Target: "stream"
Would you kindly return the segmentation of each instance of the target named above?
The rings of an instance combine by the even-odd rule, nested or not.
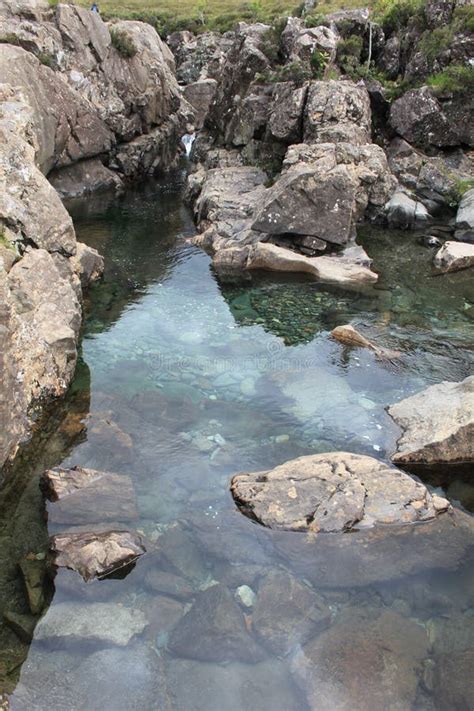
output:
[[[474,359],[474,285],[470,271],[433,276],[432,250],[420,245],[418,235],[362,226],[358,236],[381,278],[376,286],[353,291],[316,283],[305,276],[258,274],[240,282],[220,282],[209,257],[187,241],[196,231],[182,197],[186,176],[182,169],[133,188],[121,196],[97,195],[70,204],[78,239],[99,250],[105,258],[105,276],[87,295],[80,358],[71,391],[20,456],[4,484],[0,503],[1,589],[4,609],[28,613],[17,560],[30,551],[44,550],[49,536],[62,528],[45,522],[37,478],[46,467],[79,465],[132,477],[140,517],[130,524],[150,541],[149,551],[126,576],[85,584],[77,574],[61,569],[48,596],[49,614],[58,605],[68,615],[86,615],[91,604],[142,611],[148,624],[124,647],[76,636],[19,642],[12,629],[1,627],[0,670],[12,709],[70,710],[172,709],[176,711],[210,711],[346,709],[338,700],[313,705],[301,653],[305,633],[287,650],[274,640],[275,628],[288,635],[310,623],[315,594],[328,613],[327,629],[340,631],[351,654],[334,653],[332,664],[341,666],[341,678],[348,679],[373,652],[376,666],[381,656],[356,642],[376,619],[392,658],[403,658],[403,678],[387,706],[366,706],[367,711],[448,708],[437,700],[437,666],[444,657],[474,646],[474,582],[472,544],[431,534],[429,540],[400,535],[393,557],[382,539],[370,551],[361,545],[355,567],[350,546],[322,545],[317,563],[307,562],[308,548],[298,533],[284,539],[241,515],[228,490],[235,472],[266,470],[300,455],[339,450],[389,459],[398,435],[385,407],[442,380],[461,380],[471,373]],[[372,351],[346,348],[329,337],[331,328],[350,322],[376,344],[404,352],[399,363],[381,362]],[[474,484],[440,475],[426,482],[467,512],[474,511]],[[224,591],[213,609],[183,623],[195,597],[217,586]],[[263,580],[267,580],[267,604],[259,602],[259,627],[251,609]],[[225,610],[236,599],[245,623],[241,628]],[[165,591],[158,572],[171,574],[178,590]],[[331,634],[325,649],[336,649],[338,636]],[[229,662],[228,645],[240,650]],[[360,671],[357,684],[369,683]]]

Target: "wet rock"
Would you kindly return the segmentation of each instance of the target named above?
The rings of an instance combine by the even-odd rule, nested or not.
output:
[[[449,502],[429,493],[425,486],[397,469],[370,457],[341,452],[313,455],[299,458],[283,464],[270,471],[247,474],[239,474],[233,477],[231,487],[232,494],[242,512],[267,527],[294,531],[339,532],[381,524],[411,523],[433,519],[440,513],[449,509]]]
[[[247,608],[251,608],[255,605],[256,596],[255,592],[247,585],[242,585],[237,588],[235,595],[236,599],[245,607]]]
[[[456,217],[456,228],[455,237],[461,241],[474,242],[474,189],[470,189],[464,193],[459,205]]]
[[[419,245],[429,248],[437,248],[439,249],[442,245],[441,241],[437,237],[433,235],[423,235],[419,240]]]
[[[309,88],[304,120],[304,143],[346,142],[358,145],[371,142],[371,114],[369,97],[366,88],[347,81],[312,81]]]
[[[311,274],[321,282],[342,284],[347,286],[373,283],[377,281],[377,275],[366,266],[361,264],[356,254],[354,259],[351,253],[317,257],[308,257],[270,243],[257,242],[251,250],[246,263],[247,269],[263,269],[271,271],[294,272],[302,272]]]
[[[450,272],[462,270],[474,266],[474,244],[469,244],[451,241],[447,241],[436,254],[434,258],[434,265],[440,272]]]
[[[389,226],[394,228],[407,229],[423,226],[429,219],[429,215],[425,206],[420,202],[413,199],[403,192],[396,192],[391,198],[385,207],[387,219]]]
[[[313,637],[329,625],[331,616],[330,610],[322,598],[318,595],[308,586],[284,571],[274,571],[264,578],[259,585],[257,599],[252,615],[253,628],[264,644],[274,653],[280,656],[286,655]]]
[[[336,328],[331,331],[331,336],[342,344],[354,347],[366,348],[373,351],[379,359],[391,359],[399,357],[402,354],[398,351],[391,351],[377,346],[367,339],[349,324],[336,327]]]
[[[390,611],[368,609],[364,614],[354,610],[348,610],[343,619],[304,646],[292,663],[293,672],[298,682],[306,692],[309,707],[315,711],[322,711],[330,708],[345,711],[385,708],[401,710],[411,708],[415,700],[422,663],[428,652],[428,640],[424,629],[416,623]]]
[[[147,597],[140,602],[140,608],[145,614],[149,623],[146,630],[146,638],[152,641],[153,646],[160,648],[167,646],[170,631],[175,627],[178,622],[183,616],[186,610],[185,605],[177,600],[159,595],[151,597]]]
[[[410,143],[422,148],[428,148],[432,146],[440,148],[447,148],[459,145],[460,138],[453,125],[446,116],[440,103],[433,95],[429,88],[425,86],[419,89],[413,89],[407,92],[401,97],[393,102],[390,112],[390,124],[398,134]]]
[[[441,617],[432,618],[427,625],[429,636],[433,646],[434,655],[449,654],[457,653],[473,647],[474,631],[474,614],[469,610],[464,614],[455,613],[453,614],[446,613]]]
[[[58,468],[46,471],[42,477],[42,487],[50,503],[48,507],[48,518],[52,523],[69,524],[76,524],[99,523],[110,521],[129,521],[138,518],[134,488],[130,477],[123,475],[83,468],[77,466],[71,469]]]
[[[179,576],[169,572],[161,570],[152,570],[148,571],[145,577],[145,585],[154,592],[164,595],[168,595],[179,600],[188,600],[194,598],[195,591],[187,580]]]
[[[429,466],[467,464],[474,460],[474,375],[460,382],[443,382],[433,386],[388,408],[388,413],[404,432],[398,441],[396,453],[392,457],[392,461],[403,466],[420,464]]]
[[[100,603],[86,604],[63,602],[58,604],[53,604],[38,624],[35,631],[35,639],[53,644],[61,644],[88,643],[106,646],[114,645],[121,646],[126,646],[133,637],[142,633],[146,627],[147,623],[144,613],[139,610],[106,603]]]
[[[434,677],[434,690],[435,698],[439,701],[440,708],[451,709],[457,709],[467,711],[472,704],[472,699],[474,695],[474,682],[472,672],[474,661],[474,649],[470,648],[458,653],[454,653],[438,656]]]
[[[161,555],[167,562],[179,575],[183,576],[189,580],[201,583],[208,577],[208,570],[205,558],[200,548],[192,537],[179,526],[176,525],[169,528],[159,539],[159,550]]]
[[[104,260],[97,250],[82,243],[78,242],[76,248],[76,253],[70,260],[72,268],[79,278],[83,289],[87,288],[90,284],[98,280],[102,277],[104,269]]]
[[[96,578],[102,578],[133,564],[146,551],[143,541],[137,533],[130,531],[117,531],[95,532],[67,532],[53,536],[51,540],[51,550],[53,554],[55,566],[59,568],[64,567],[77,571],[86,581]]]
[[[74,198],[106,190],[117,190],[121,188],[123,184],[119,176],[108,168],[98,159],[93,158],[88,160],[83,160],[75,164],[50,173],[48,177],[51,184],[62,198]]]
[[[45,604],[45,593],[44,593],[46,573],[46,563],[43,555],[39,557],[32,553],[21,560],[20,565],[20,569],[22,573],[25,584],[29,606],[33,615],[37,615],[41,613]]]
[[[235,663],[225,665],[207,664],[184,660],[171,660],[166,671],[167,686],[172,708],[199,711],[242,711],[243,708],[250,708],[254,711],[266,711],[270,708],[292,711],[301,711],[304,702],[287,669],[280,661],[274,659],[251,665]]]
[[[170,650],[177,656],[210,662],[239,661],[254,663],[263,659],[265,654],[248,632],[242,612],[227,588],[220,584],[212,587],[200,593],[191,609],[178,624],[171,634],[169,645]]]

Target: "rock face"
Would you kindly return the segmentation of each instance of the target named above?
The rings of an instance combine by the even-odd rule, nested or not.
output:
[[[131,478],[127,476],[77,467],[70,469],[63,469],[59,468],[47,471],[43,474],[41,482],[43,490],[51,503],[48,506],[48,519],[51,523],[68,524],[76,524],[99,523],[110,521],[128,521],[138,518],[134,488]]]
[[[345,618],[304,646],[293,662],[293,672],[307,696],[308,706],[315,711],[322,711],[330,708],[339,711],[361,711],[371,708],[387,708],[400,710],[412,708],[417,693],[418,677],[429,646],[425,630],[414,622],[391,611],[367,610],[365,614],[348,609]]]
[[[403,433],[397,444],[397,450],[392,459],[395,463],[409,467],[413,465],[442,466],[471,463],[474,459],[474,376],[470,376],[461,382],[444,382],[433,386],[388,408],[389,414],[402,429]]]
[[[354,144],[364,144],[370,142],[371,128],[371,114],[369,97],[366,89],[351,82],[332,81],[316,81],[312,82],[309,89],[304,120],[304,143],[318,142],[322,143],[331,142],[346,142]]]
[[[35,639],[53,644],[76,643],[88,643],[100,646],[126,646],[133,637],[143,632],[147,624],[144,614],[139,610],[104,603],[84,604],[64,602],[51,606],[46,614],[37,625],[35,632]]]
[[[102,533],[98,532],[67,532],[53,536],[51,540],[51,549],[54,559],[54,565],[59,568],[64,567],[78,572],[86,581],[96,578],[102,578],[135,562],[146,550],[141,537],[132,531],[107,531]]]
[[[29,435],[31,427],[29,415],[36,406],[65,393],[74,372],[77,356],[76,347],[81,319],[82,288],[101,275],[103,264],[99,254],[84,245],[77,245],[72,221],[46,176],[50,174],[63,195],[79,195],[102,187],[121,186],[117,171],[128,177],[163,169],[174,161],[179,147],[180,126],[184,121],[172,55],[149,24],[122,21],[109,28],[97,13],[65,4],[52,8],[43,2],[3,3],[0,13],[0,35],[10,41],[1,43],[0,61],[0,229],[1,239],[0,270],[2,359],[0,363],[0,466],[15,454],[18,444]],[[127,37],[136,54],[124,58],[111,37]]]
[[[173,653],[179,656],[204,661],[243,661],[249,663],[254,663],[264,658],[265,654],[248,633],[242,612],[228,589],[221,585],[217,585],[200,593],[190,611],[185,615],[172,632],[170,639],[169,646]]]
[[[457,239],[468,242],[474,242],[474,188],[465,192],[461,200],[456,217],[456,230],[455,235]]]
[[[434,264],[437,269],[442,272],[450,272],[457,271],[474,266],[474,244],[468,244],[451,241],[447,241],[436,254],[434,260]]]
[[[232,495],[243,512],[269,528],[299,531],[343,532],[381,524],[410,523],[430,520],[449,508],[447,500],[431,496],[425,486],[398,470],[370,457],[341,452],[302,457],[283,464],[270,471],[235,475],[231,487]]]

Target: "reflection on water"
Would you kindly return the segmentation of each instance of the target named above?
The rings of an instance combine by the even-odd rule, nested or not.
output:
[[[466,377],[472,364],[473,287],[468,272],[436,278],[431,275],[431,252],[418,245],[414,236],[366,229],[361,238],[382,278],[377,286],[362,295],[319,285],[307,279],[258,275],[248,284],[218,284],[207,256],[185,241],[195,230],[180,197],[182,176],[176,174],[162,181],[138,187],[117,198],[88,199],[71,206],[79,239],[97,248],[106,258],[106,278],[89,293],[80,365],[72,391],[7,478],[2,497],[1,568],[2,610],[35,624],[17,563],[29,552],[43,557],[49,535],[67,527],[45,523],[37,476],[47,467],[79,465],[131,476],[140,517],[131,524],[147,538],[148,552],[127,577],[85,584],[78,575],[61,569],[54,582],[55,593],[46,616],[49,631],[20,641],[11,621],[1,627],[0,673],[14,709],[163,709],[215,711],[253,709],[448,709],[472,693],[462,673],[473,654],[473,576],[468,557],[473,538],[468,516],[460,528],[447,524],[317,539],[265,530],[237,513],[229,493],[229,477],[238,470],[262,470],[299,455],[341,449],[388,458],[397,435],[384,407],[432,383]],[[378,344],[405,352],[397,367],[377,361],[372,352],[345,348],[328,337],[332,327],[349,321]],[[449,484],[454,499],[472,503],[472,485],[457,481]]]

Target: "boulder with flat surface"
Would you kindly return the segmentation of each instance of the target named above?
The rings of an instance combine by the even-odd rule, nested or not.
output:
[[[436,253],[434,259],[434,266],[441,272],[451,272],[463,270],[474,266],[474,243],[470,244],[462,242],[452,241],[447,241]]]
[[[292,460],[269,471],[235,475],[232,480],[231,490],[236,503],[244,514],[270,528],[297,531],[345,532],[383,524],[406,524],[431,520],[450,508],[447,500],[437,496],[432,496],[425,486],[394,467],[371,457],[343,452],[332,452],[327,454],[311,455]]]

